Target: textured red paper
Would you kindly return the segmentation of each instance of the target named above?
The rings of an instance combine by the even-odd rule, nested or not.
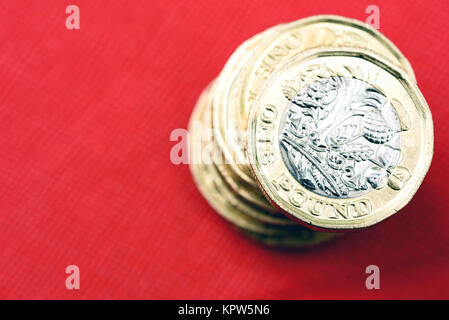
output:
[[[196,189],[186,165],[172,165],[168,152],[175,143],[168,139],[173,128],[186,128],[190,114],[201,91],[218,73],[229,56],[242,41],[270,26],[315,14],[338,14],[365,21],[365,8],[374,1],[224,1],[49,1],[2,1],[0,8],[0,298],[53,298],[62,299],[145,298],[154,299],[259,298],[263,299],[348,298],[449,298],[448,146],[449,54],[449,3],[445,1],[375,1],[380,9],[380,30],[395,43],[410,60],[422,91],[433,113],[435,129],[435,154],[430,171],[418,192],[408,206],[389,220],[362,232],[348,235],[335,243],[314,250],[278,251],[260,247],[232,230],[208,205]],[[65,267],[71,264],[79,265],[81,272],[81,289],[70,291],[65,287]],[[381,290],[365,289],[365,267],[371,264],[379,265],[381,272]],[[65,9],[71,3],[80,7],[80,30],[67,31]]]

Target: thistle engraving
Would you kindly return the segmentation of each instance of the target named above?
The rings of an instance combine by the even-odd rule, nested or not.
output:
[[[296,91],[290,86],[283,87],[284,94],[290,102],[283,117],[279,138],[283,160],[292,176],[306,188],[318,194],[334,198],[350,198],[362,195],[374,189],[379,189],[391,184],[388,179],[401,160],[400,139],[401,123],[395,110],[387,98],[378,90],[368,83],[360,79],[327,73],[325,77],[319,76]],[[392,176],[397,180],[398,173]],[[398,187],[397,181],[393,186]]]

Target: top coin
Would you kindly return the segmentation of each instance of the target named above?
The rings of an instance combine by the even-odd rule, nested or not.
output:
[[[319,229],[338,230],[350,230],[370,226],[390,216],[407,204],[420,185],[430,165],[433,152],[433,125],[430,111],[418,88],[405,72],[384,58],[366,50],[350,48],[326,48],[313,49],[294,57],[274,71],[258,94],[251,111],[248,126],[248,155],[255,177],[270,200],[287,214],[305,224]]]

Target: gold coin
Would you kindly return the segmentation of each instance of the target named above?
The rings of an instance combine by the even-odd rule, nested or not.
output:
[[[239,60],[244,68],[236,68],[231,71],[224,70],[219,91],[216,98],[224,107],[217,107],[214,114],[214,123],[215,131],[220,147],[231,162],[232,169],[238,175],[240,179],[256,186],[249,167],[246,151],[246,131],[249,111],[257,94],[265,81],[275,68],[294,55],[311,48],[323,46],[347,46],[370,49],[392,60],[403,67],[414,81],[413,71],[408,61],[392,43],[376,30],[359,21],[337,16],[321,15],[295,21],[277,28],[270,38],[266,37],[262,43],[253,50],[252,55],[244,61]]]
[[[234,158],[235,155],[241,154],[241,152],[236,152],[230,148],[226,141],[241,141],[246,140],[246,132],[242,131],[229,131],[221,124],[231,122],[237,124],[240,120],[236,117],[230,119],[228,110],[240,109],[240,101],[234,99],[232,102],[237,104],[231,106],[228,98],[233,95],[239,96],[242,89],[244,79],[249,75],[249,67],[252,62],[254,54],[263,43],[272,37],[280,26],[276,26],[261,33],[244,42],[231,56],[226,64],[217,80],[213,103],[213,112],[212,117],[213,121],[214,135],[219,149],[223,155],[222,163],[219,165],[219,169],[224,171],[229,170],[233,171],[238,179],[238,183],[245,183],[253,188],[257,188],[253,177],[241,171],[239,164],[243,163],[247,168],[247,157]],[[270,205],[265,201],[266,205]],[[235,143],[232,147],[236,146]]]
[[[248,154],[251,166],[257,179],[270,199],[284,211],[308,225],[327,230],[347,230],[364,228],[377,223],[392,215],[406,205],[419,187],[430,165],[433,152],[433,124],[430,111],[418,88],[405,72],[386,59],[367,50],[350,48],[331,48],[327,47],[310,50],[287,61],[273,73],[263,86],[252,108],[248,125]]]
[[[223,182],[219,178],[214,166],[210,159],[209,155],[205,156],[203,151],[207,148],[205,141],[206,140],[202,135],[204,123],[209,105],[209,94],[212,87],[208,87],[201,95],[193,112],[189,122],[190,144],[190,170],[196,185],[203,196],[212,207],[224,218],[240,228],[253,232],[265,234],[270,234],[262,224],[253,223],[252,219],[240,214],[228,200],[222,190],[225,189]]]
[[[234,164],[239,160],[229,158],[228,148],[223,143],[223,137],[227,132],[219,132],[214,128],[214,137],[217,142],[217,152],[221,153],[221,157],[217,155],[215,162],[220,174],[229,186],[245,200],[259,207],[263,210],[270,213],[280,215],[278,210],[271,205],[260,191],[260,190],[254,183],[254,179],[246,180],[241,179],[242,174],[233,170],[237,169]],[[244,71],[245,62],[252,57],[252,54],[265,38],[269,38],[279,26],[277,26],[263,32],[248,40],[240,46],[231,57],[227,63],[216,84],[213,102],[214,103],[213,110],[215,116],[219,116],[225,112],[221,112],[227,107],[226,102],[221,99],[223,90],[222,86],[226,86],[230,80],[229,76],[238,70],[239,75]],[[231,89],[236,94],[241,90],[242,80],[246,75],[238,78]]]

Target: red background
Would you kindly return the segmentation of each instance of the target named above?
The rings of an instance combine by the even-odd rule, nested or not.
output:
[[[449,298],[449,228],[447,187],[449,172],[447,168],[449,125],[447,102],[449,98],[449,1],[278,1],[185,1],[12,1],[2,0],[0,9],[0,298],[102,299],[107,298],[193,299],[222,298]],[[232,230],[208,205],[195,188],[187,166],[171,164],[169,154],[175,143],[168,140],[174,128],[186,128],[190,114],[201,91],[220,71],[228,57],[242,41],[270,26],[315,14],[331,13],[366,20],[365,9],[371,3],[380,7],[380,30],[396,44],[410,60],[422,91],[433,113],[435,129],[435,154],[430,171],[418,192],[408,206],[389,220],[365,231],[348,235],[337,242],[313,250],[277,251],[258,246]],[[79,265],[81,272],[81,289],[69,291],[65,286],[65,267],[71,264]],[[81,14],[81,29],[69,31],[65,26],[65,7],[70,4],[78,4]],[[381,290],[365,289],[365,267],[371,264],[379,265],[381,272]]]

